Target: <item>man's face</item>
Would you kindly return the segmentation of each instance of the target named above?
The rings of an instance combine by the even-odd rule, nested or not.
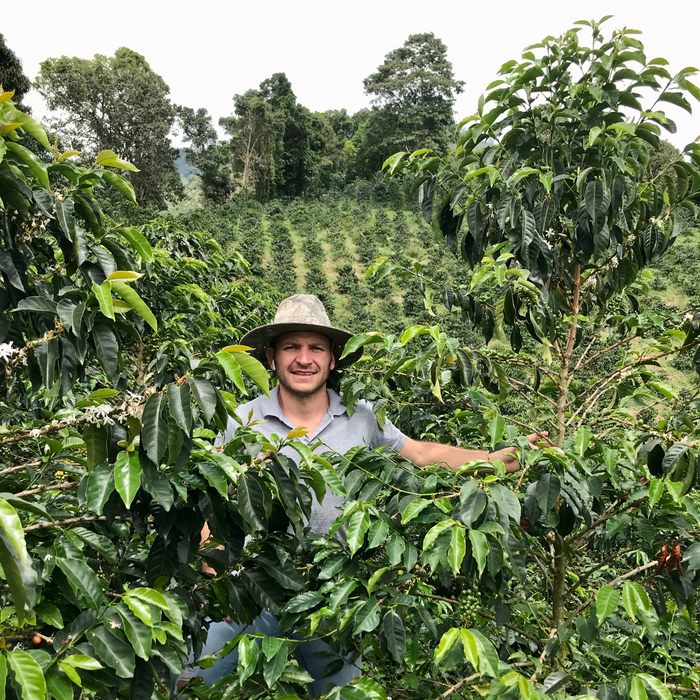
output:
[[[302,397],[312,395],[324,388],[330,372],[335,366],[335,358],[332,352],[330,340],[324,335],[318,333],[301,331],[286,334],[277,339],[276,348],[267,348],[267,359],[271,366],[274,360],[274,367],[281,385],[292,394]]]

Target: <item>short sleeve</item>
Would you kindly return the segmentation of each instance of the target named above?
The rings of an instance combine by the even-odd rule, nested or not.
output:
[[[384,424],[384,429],[381,428],[374,413],[371,413],[371,419],[374,423],[370,432],[370,438],[369,445],[373,448],[384,446],[398,452],[403,448],[407,437],[387,418]]]

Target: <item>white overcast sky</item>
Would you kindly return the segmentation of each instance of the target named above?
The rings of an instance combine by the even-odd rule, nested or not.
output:
[[[65,55],[88,58],[97,53],[111,55],[122,45],[140,52],[169,85],[174,103],[207,108],[216,120],[231,113],[233,95],[254,87],[275,72],[286,73],[300,102],[313,111],[347,108],[350,113],[370,104],[361,83],[381,62],[386,53],[402,44],[411,33],[433,32],[445,42],[457,77],[467,83],[455,106],[457,119],[473,113],[478,97],[504,61],[519,57],[522,49],[549,34],[559,35],[579,19],[591,19],[613,14],[607,29],[625,26],[641,29],[648,58],[662,56],[670,60],[670,70],[700,65],[700,0],[606,0],[589,0],[584,6],[563,0],[503,0],[496,2],[385,0],[359,0],[340,2],[325,0],[265,0],[190,2],[154,0],[121,0],[115,4],[88,0],[35,0],[31,5],[33,19],[1,11],[10,0],[0,0],[1,32],[23,62],[25,73],[33,80],[43,59]],[[692,116],[670,105],[667,113],[678,122],[678,134],[667,138],[680,147],[700,136],[700,104],[692,100],[695,112]],[[29,100],[39,116],[45,112],[35,94]]]

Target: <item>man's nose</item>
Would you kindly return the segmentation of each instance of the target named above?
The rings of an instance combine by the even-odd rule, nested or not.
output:
[[[311,364],[313,360],[311,353],[308,348],[303,347],[298,350],[296,360],[298,364],[306,365]]]

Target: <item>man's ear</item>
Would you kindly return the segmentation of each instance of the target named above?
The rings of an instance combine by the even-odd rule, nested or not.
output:
[[[266,358],[270,367],[274,370],[275,368],[274,363],[275,349],[271,347],[269,347],[266,351]]]
[[[331,349],[331,356],[330,367],[330,371],[331,371],[335,368],[336,362],[335,356]]]

